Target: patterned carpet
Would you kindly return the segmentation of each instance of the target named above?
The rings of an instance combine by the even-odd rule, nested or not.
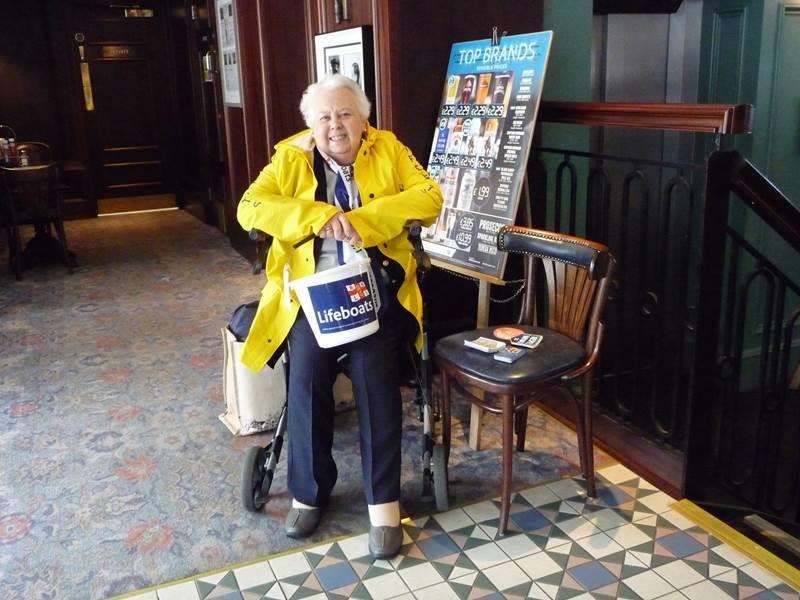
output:
[[[35,267],[17,283],[4,267],[0,273],[0,598],[102,598],[222,567],[299,545],[282,534],[283,517],[288,506],[283,467],[278,468],[271,501],[261,515],[246,514],[239,499],[239,474],[243,452],[249,445],[265,443],[268,435],[234,438],[216,417],[222,412],[220,328],[237,304],[257,297],[262,282],[221,235],[181,210],[110,217],[67,223],[67,236],[81,266],[70,276],[61,265]],[[367,531],[368,521],[361,486],[355,414],[339,414],[335,450],[340,473],[330,512],[314,540]],[[525,487],[574,472],[577,455],[573,433],[538,411],[530,411],[528,451],[515,457],[516,486]],[[475,453],[467,450],[463,428],[455,426],[450,488],[458,504],[495,496],[499,490],[499,422],[487,415],[484,451]],[[402,504],[409,514],[420,515],[433,508],[419,500],[420,427],[409,405],[404,428]],[[7,264],[6,248],[0,246],[0,266]]]

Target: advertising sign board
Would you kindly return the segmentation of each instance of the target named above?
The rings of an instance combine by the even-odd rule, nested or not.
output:
[[[437,264],[492,280],[502,280],[506,256],[495,247],[496,233],[503,225],[514,224],[534,130],[552,37],[552,31],[502,37],[499,44],[493,45],[490,39],[457,43],[452,47],[428,164],[429,174],[440,183],[444,198],[444,205],[437,222],[423,231],[422,239],[425,249]]]

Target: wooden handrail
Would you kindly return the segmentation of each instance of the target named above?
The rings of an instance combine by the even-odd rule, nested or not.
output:
[[[794,249],[800,252],[800,211],[776,186],[745,158],[736,151],[728,151],[723,153],[728,162],[729,172],[730,189],[734,192],[743,200]]]
[[[542,101],[538,119],[544,122],[580,124],[590,126],[603,126],[732,134],[750,133],[753,125],[753,107],[749,105],[714,104],[650,103],[594,103],[572,102],[552,102]]]

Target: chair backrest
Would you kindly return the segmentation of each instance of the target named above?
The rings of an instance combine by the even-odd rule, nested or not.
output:
[[[20,224],[60,218],[61,207],[59,193],[57,187],[59,174],[57,164],[51,163],[45,165],[22,168],[8,168],[0,167],[0,172],[5,193],[3,195],[5,202],[4,210],[11,221]]]
[[[505,226],[499,230],[497,244],[499,249],[507,252],[523,254],[529,257],[527,268],[526,294],[521,321],[532,322],[535,272],[533,258],[541,259],[547,284],[547,326],[581,343],[590,351],[594,346],[600,318],[608,293],[608,286],[615,262],[607,247],[585,239],[558,233],[514,226]]]
[[[27,152],[30,166],[47,164],[52,162],[52,152],[50,147],[48,144],[41,142],[20,142],[16,144],[18,156],[20,151],[24,149]]]

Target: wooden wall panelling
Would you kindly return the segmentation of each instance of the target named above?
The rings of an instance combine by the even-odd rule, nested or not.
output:
[[[373,2],[369,0],[310,0],[317,5],[316,9],[318,28],[317,33],[335,31],[365,25],[373,24]],[[336,21],[336,15],[337,11],[342,18],[338,24]],[[345,15],[349,18],[344,20]]]
[[[192,59],[196,56],[196,43],[192,18],[187,0],[169,0],[168,24],[171,55],[176,68],[174,82],[177,102],[181,109],[177,110],[179,141],[174,163],[175,192],[178,206],[183,207],[189,202],[200,196],[205,185],[206,169],[199,169],[203,144],[200,138],[199,120],[200,110],[195,91],[200,82],[197,61]]]
[[[241,196],[268,161],[274,144],[303,127],[297,107],[302,92],[308,84],[307,59],[307,44],[303,41],[308,39],[304,5],[288,0],[280,0],[270,3],[255,3],[248,0],[236,0],[236,11],[242,97],[242,107],[225,106],[226,154],[229,178],[229,189],[226,195],[225,210],[226,229],[234,245],[244,252],[249,253],[252,245],[236,221],[236,209]]]
[[[394,96],[399,93],[395,86],[397,77],[392,75],[397,73],[400,67],[400,53],[399,46],[401,35],[399,26],[400,20],[400,3],[386,0],[372,0],[372,10],[374,15],[373,32],[375,65],[376,105],[373,109],[375,113],[377,125],[380,128],[394,131]]]
[[[223,110],[226,133],[225,140],[228,181],[224,206],[224,214],[225,230],[234,245],[246,242],[247,237],[238,225],[236,218],[236,209],[239,199],[249,184],[249,179],[247,171],[247,161],[243,151],[245,147],[245,133],[244,114],[241,108],[225,106]]]
[[[265,17],[265,39],[267,46],[267,57],[264,70],[265,89],[271,105],[268,126],[270,137],[267,153],[263,158],[261,167],[266,163],[273,150],[274,144],[304,128],[305,124],[299,112],[299,103],[302,94],[311,80],[313,71],[309,69],[308,47],[304,42],[307,38],[307,29],[304,8],[294,0],[276,0],[270,4],[270,12]]]
[[[94,192],[95,186],[89,164],[88,140],[85,132],[87,125],[81,96],[74,91],[80,89],[79,75],[70,58],[74,49],[69,17],[69,5],[61,2],[46,2],[46,15],[50,40],[51,63],[53,67],[57,101],[57,113],[60,123],[62,138],[62,148],[54,154],[70,162],[65,169],[65,179],[70,188],[65,194],[64,210],[66,218],[88,218],[98,216],[97,198]]]
[[[222,199],[218,151],[216,105],[214,101],[214,82],[205,82],[201,59],[206,50],[215,48],[208,18],[215,16],[202,3],[196,4],[194,0],[169,0],[172,47],[176,64],[177,102],[183,108],[179,111],[182,134],[182,144],[177,156],[176,169],[178,184],[176,192],[179,205],[210,225],[218,225],[219,218],[214,199]]]
[[[239,0],[235,3],[236,24],[238,43],[238,57],[240,69],[241,107],[224,105],[223,110],[226,134],[226,158],[229,184],[225,200],[225,228],[232,242],[237,245],[247,243],[247,235],[236,222],[236,210],[239,199],[257,173],[256,160],[258,156],[263,156],[265,144],[265,131],[263,107],[259,43],[259,25],[255,3]]]
[[[314,35],[319,32],[321,26],[318,21],[318,7],[315,0],[304,0],[303,4],[304,12],[305,30],[306,52],[306,67],[309,81],[314,78],[315,72],[314,39]]]
[[[215,112],[219,134],[217,151],[219,160],[222,164],[223,173],[221,195],[215,199],[215,208],[218,214],[218,227],[233,240],[229,231],[231,197],[234,195],[234,166],[231,160],[230,144],[229,140],[233,136],[237,141],[241,139],[240,119],[232,120],[223,102],[222,91],[222,55],[219,51],[219,39],[216,0],[207,0],[207,6],[209,13],[209,24],[214,45],[216,62],[214,75],[213,92],[215,107]]]
[[[4,9],[0,15],[0,31],[4,32],[0,38],[0,79],[2,90],[0,94],[0,123],[12,126],[16,132],[18,141],[42,141],[50,144],[54,151],[60,153],[62,149],[60,121],[54,107],[58,105],[50,46],[50,38],[43,0],[4,3]],[[4,132],[0,135],[7,136],[9,132]]]
[[[260,96],[264,118],[263,126],[264,144],[264,150],[261,157],[254,157],[254,160],[260,160],[260,169],[266,162],[266,157],[276,141],[272,130],[273,114],[273,96],[270,84],[271,57],[274,53],[270,47],[270,19],[275,16],[266,3],[259,3],[256,8],[258,19],[259,52],[261,87],[262,91]]]
[[[266,116],[264,112],[264,91],[262,76],[262,57],[261,52],[262,30],[257,3],[238,0],[236,4],[238,32],[238,52],[239,52],[245,149],[248,181],[255,179],[262,165],[266,150]]]
[[[228,155],[228,133],[226,123],[226,115],[222,98],[220,67],[221,56],[219,51],[215,0],[203,0],[204,5],[200,10],[206,10],[208,19],[207,23],[209,30],[207,44],[209,49],[213,50],[214,64],[213,81],[204,83],[203,92],[203,98],[205,114],[207,119],[214,118],[214,123],[208,127],[209,141],[209,158],[213,166],[215,176],[212,180],[212,186],[209,192],[212,196],[213,205],[211,209],[215,214],[216,225],[227,234],[227,214],[228,198],[232,196]]]
[[[177,123],[184,112],[195,112],[192,102],[186,105],[178,100],[178,69],[176,60],[175,41],[174,33],[170,20],[170,8],[168,0],[161,0],[159,8],[165,13],[165,17],[160,20],[160,33],[165,43],[163,59],[166,63],[166,73],[165,81],[166,85],[169,122]],[[164,147],[168,165],[163,175],[166,184],[178,195],[180,178],[186,171],[179,166],[187,145],[194,145],[193,119],[187,115],[187,122],[181,126],[178,138],[174,137],[169,130],[165,132],[165,142]]]

